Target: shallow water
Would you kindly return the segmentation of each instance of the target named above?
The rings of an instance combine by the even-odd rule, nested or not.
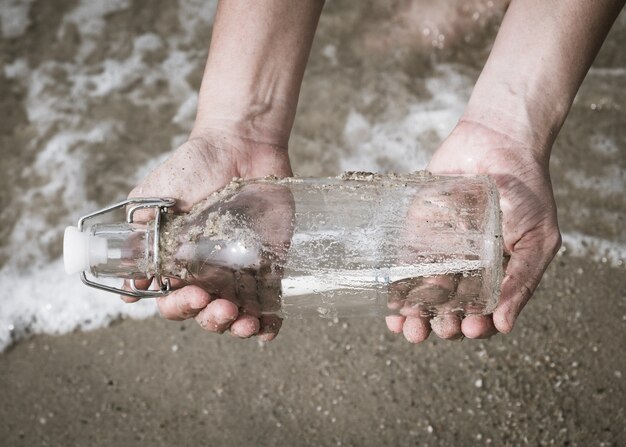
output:
[[[76,277],[65,277],[60,259],[63,228],[83,214],[125,197],[134,184],[184,140],[192,124],[214,8],[199,0],[159,1],[146,8],[133,1],[80,1],[44,2],[0,0],[0,207],[0,284],[0,350],[29,333],[53,333],[100,327],[123,315],[139,318],[155,314],[154,303],[147,301],[128,307],[109,294],[85,288]],[[494,35],[501,12],[500,6],[460,6],[453,21],[422,24],[413,35],[383,6],[372,4],[356,8],[330,1],[323,13],[302,90],[297,120],[289,147],[295,173],[302,175],[333,175],[345,170],[393,171],[404,172],[423,169],[434,150],[459,119]],[[551,166],[566,254],[616,266],[625,272],[626,248],[626,152],[626,51],[626,15],[622,13],[581,89],[569,117],[555,145]]]

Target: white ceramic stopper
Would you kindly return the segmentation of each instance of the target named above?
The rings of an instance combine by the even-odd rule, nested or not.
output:
[[[63,252],[64,258],[64,266],[67,274],[72,274],[84,271],[89,270],[91,266],[106,262],[107,258],[107,243],[106,239],[93,236],[89,233],[79,231],[78,228],[70,226],[65,229],[64,238],[64,248]]]

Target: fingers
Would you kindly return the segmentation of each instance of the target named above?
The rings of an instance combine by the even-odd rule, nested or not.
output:
[[[500,301],[493,313],[493,321],[497,330],[503,333],[511,332],[517,318],[537,287],[546,268],[560,247],[561,241],[560,235],[557,230],[546,237],[542,234],[538,236],[530,233],[520,240],[513,248],[502,285]]]
[[[259,270],[256,277],[257,285],[257,297],[260,307],[266,312],[278,312],[281,308],[281,280],[283,276],[283,269],[278,265],[262,265]]]
[[[258,333],[260,329],[260,322],[259,318],[249,315],[242,315],[232,323],[230,327],[231,334],[237,337],[242,338],[248,338]]]
[[[267,314],[260,317],[260,329],[258,333],[259,338],[263,341],[268,342],[273,340],[277,335],[282,325],[282,319],[276,315],[271,314]]]
[[[244,313],[240,315],[237,304],[229,300],[223,299],[216,299],[212,301],[210,295],[200,287],[191,285],[174,291],[168,295],[157,300],[159,311],[163,317],[169,320],[180,321],[195,317],[196,320],[202,328],[210,332],[222,333],[229,329],[232,335],[242,338],[248,338],[259,333],[261,326],[259,318],[252,314],[257,314],[256,310],[248,310],[249,314]],[[267,333],[277,334],[278,329],[272,330],[265,329]]]
[[[236,294],[240,305],[239,312],[239,317],[234,321],[230,327],[231,334],[240,338],[248,338],[258,333],[260,329],[260,319],[261,311],[257,296],[257,289],[256,278],[252,272],[244,271],[239,271],[234,273],[236,280]]]
[[[493,318],[494,324],[498,331],[506,334],[511,332],[517,318],[521,311],[532,295],[535,287],[520,280],[520,278],[507,274],[503,281],[501,299],[493,314]]]
[[[157,303],[160,314],[165,318],[169,320],[180,321],[194,317],[210,303],[211,299],[209,295],[206,291],[199,287],[191,285],[174,291],[168,295],[157,299]]]
[[[403,325],[402,332],[406,340],[411,343],[419,343],[427,339],[431,331],[431,329],[428,318],[424,317],[413,317],[411,316],[406,318]]]
[[[232,335],[241,338],[248,338],[259,333],[264,341],[270,341],[277,335],[283,320],[273,316],[264,316],[260,319],[261,313],[258,301],[252,297],[256,296],[254,275],[244,275],[240,280],[240,285],[236,299],[226,299],[222,298],[213,300],[208,292],[197,286],[191,285],[172,291],[169,295],[157,299],[157,304],[160,314],[167,320],[180,321],[195,317],[200,326],[204,329],[211,332],[222,333],[229,329]],[[150,284],[150,280],[139,280],[136,284],[138,288],[147,289]],[[121,296],[125,302],[135,302],[136,298]],[[124,289],[130,291],[129,283],[125,283]],[[242,301],[241,307],[237,306],[239,301]],[[179,286],[181,282],[175,281]]]
[[[498,332],[494,324],[491,316],[475,315],[471,315],[464,318],[461,323],[461,329],[464,336],[473,339],[482,339],[489,338]]]
[[[138,289],[148,289],[151,283],[152,279],[141,279],[135,281],[135,284]],[[124,295],[120,295],[120,297],[124,302],[129,303],[133,303],[139,300],[139,298]],[[123,290],[131,292],[130,284],[130,280],[125,280],[122,287],[122,291]]]
[[[259,302],[257,288],[257,281],[253,272],[245,271],[239,271],[235,273],[236,282],[235,289],[237,298],[240,305],[240,313],[258,318],[261,314],[261,306]]]
[[[431,330],[440,338],[448,340],[457,340],[464,336],[471,339],[488,339],[499,332],[496,328],[490,315],[470,315],[462,319],[456,315],[451,314],[449,315],[441,315],[433,318],[429,321],[427,317],[406,317],[394,315],[385,317],[386,323],[389,330],[394,333],[399,334],[404,334],[408,341],[414,343],[418,343],[425,340],[428,336]],[[409,323],[409,327],[405,328],[407,319]]]
[[[144,278],[146,279],[136,279],[135,284],[136,288],[140,290],[145,290],[149,289],[152,283],[153,279]],[[120,298],[127,303],[133,303],[139,300],[141,298],[136,298],[131,296],[125,295],[121,295]],[[174,278],[169,278],[172,288],[176,288],[181,287],[183,283],[181,280]],[[123,284],[122,289],[123,290],[131,292],[132,290],[130,286],[130,280],[125,280]]]
[[[394,333],[398,334],[402,333],[404,324],[406,317],[394,315],[385,317],[386,324],[389,330]]]
[[[434,276],[421,278],[416,281],[414,286],[407,294],[407,304],[420,307],[424,309],[435,311],[440,307],[449,302],[450,299],[455,296],[457,281],[456,275],[436,275]]]
[[[120,295],[121,300],[125,302],[126,303],[133,303],[138,301],[140,299],[124,295]]]
[[[430,321],[430,326],[433,332],[442,339],[451,340],[455,340],[461,338],[463,335],[461,331],[461,319],[458,315],[452,314],[446,314],[444,315],[440,315],[433,317]]]
[[[211,302],[195,316],[195,319],[202,328],[210,332],[223,333],[237,318],[239,314],[237,305],[231,301],[219,298]]]

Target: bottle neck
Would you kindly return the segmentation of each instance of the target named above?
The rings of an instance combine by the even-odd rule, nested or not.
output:
[[[151,277],[154,273],[154,264],[152,258],[154,237],[150,224],[136,223],[115,223],[113,224],[97,224],[89,228],[89,262],[91,273],[98,277],[114,277],[132,279]]]
[[[258,268],[261,260],[261,245],[253,241],[218,239],[202,236],[190,237],[186,231],[180,234],[169,231],[161,231],[159,272],[154,262],[154,232],[152,224],[126,223],[96,224],[89,229],[89,264],[91,273],[98,277],[138,278],[152,277],[156,273],[167,276],[183,279],[194,279],[201,282],[208,277],[213,277],[216,271],[223,269]]]

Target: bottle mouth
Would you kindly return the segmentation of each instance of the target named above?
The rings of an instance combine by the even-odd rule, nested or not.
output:
[[[88,270],[94,265],[102,262],[106,262],[107,256],[107,243],[106,239],[95,236],[89,232],[83,232],[74,226],[70,226],[65,229],[64,236],[63,253],[64,267],[67,274],[73,274]]]

